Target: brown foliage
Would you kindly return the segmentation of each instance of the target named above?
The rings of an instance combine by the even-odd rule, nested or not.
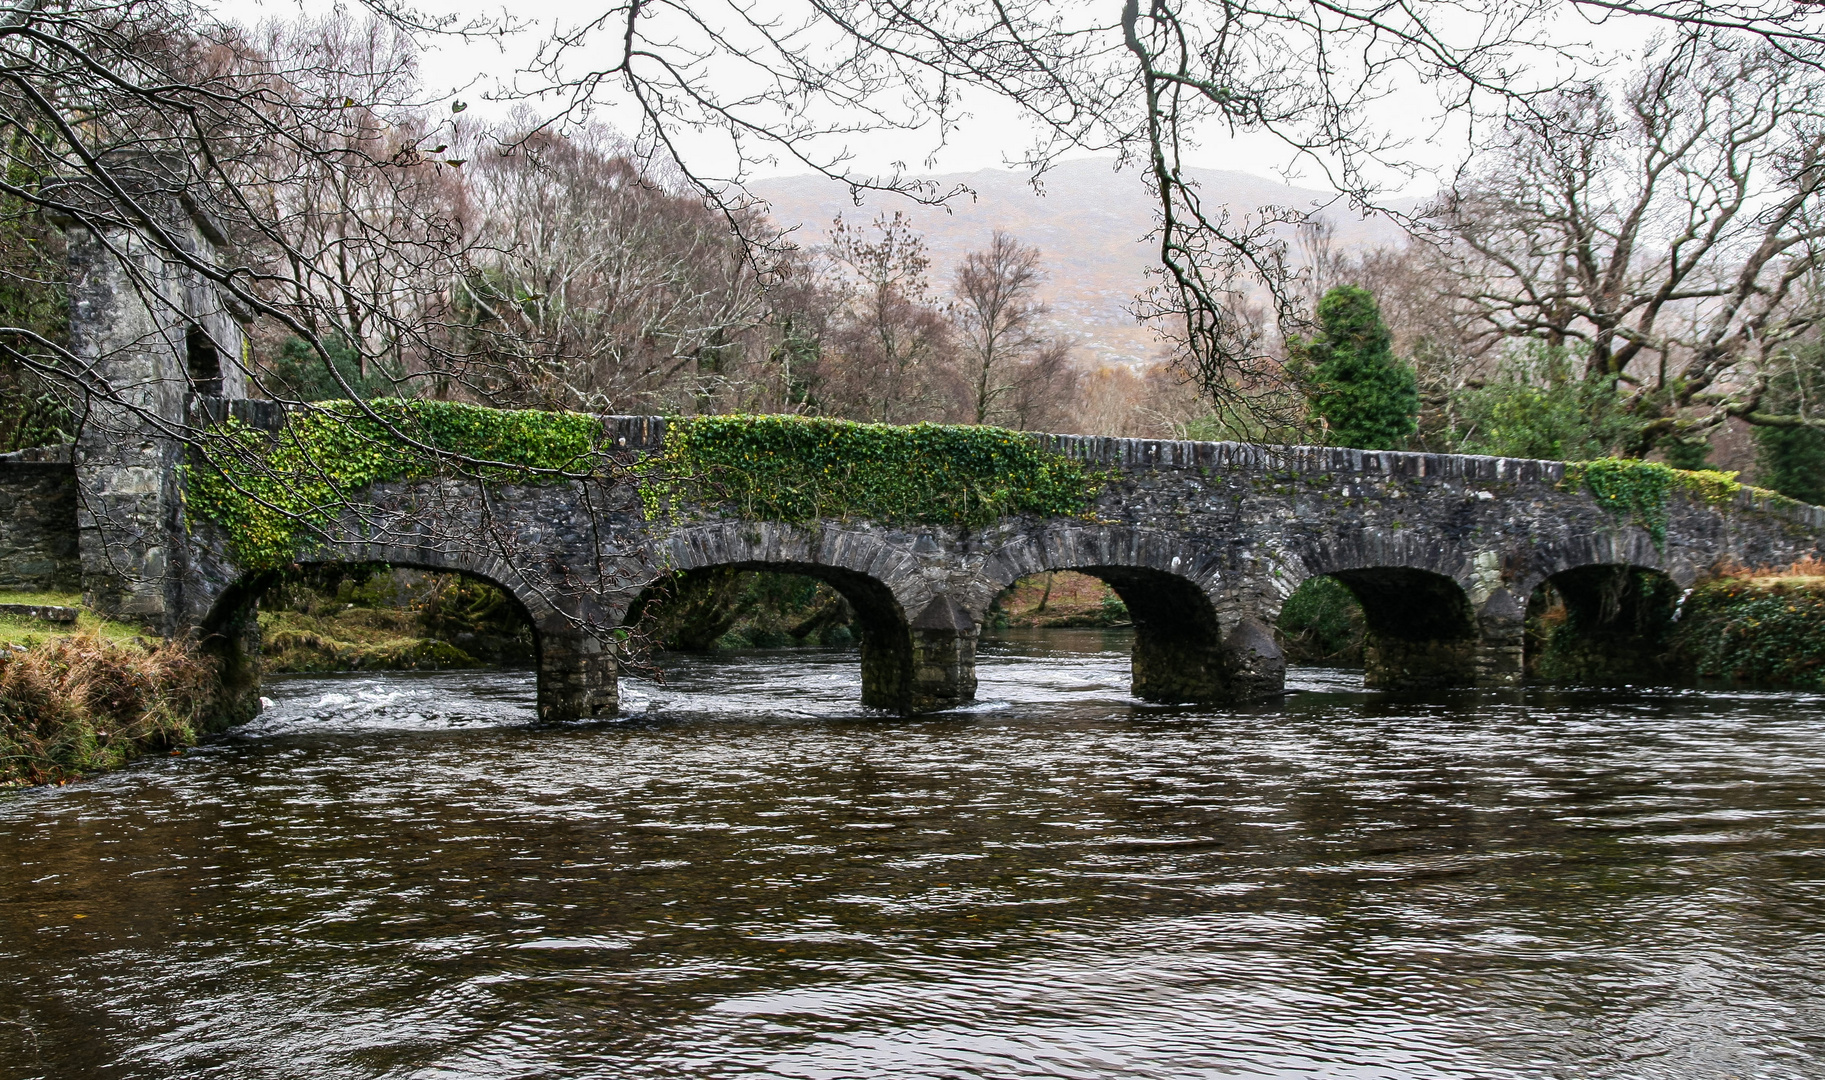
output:
[[[969,252],[955,270],[956,321],[961,347],[960,364],[970,386],[970,408],[974,424],[992,423],[1029,429],[1043,426],[1061,411],[1057,407],[1075,393],[1077,376],[1070,363],[1070,343],[1048,336],[1042,324],[1050,310],[1036,295],[1046,275],[1038,248],[1023,244],[1003,230],[996,229],[987,249]]]
[[[829,251],[840,299],[825,344],[822,396],[824,413],[852,419],[900,424],[954,419],[965,407],[968,389],[958,369],[954,329],[932,295],[928,278],[930,259],[922,236],[913,230],[903,213],[875,220],[872,233],[837,218],[831,229]]]
[[[1786,567],[1763,566],[1751,568],[1728,558],[1712,568],[1711,577],[1748,580],[1766,583],[1784,579],[1825,579],[1825,561],[1816,556],[1807,555]]]
[[[148,751],[193,745],[214,697],[216,678],[212,665],[187,646],[167,642],[147,648],[111,642],[89,631],[31,646],[0,649],[0,786],[60,781],[90,771],[118,766]]]

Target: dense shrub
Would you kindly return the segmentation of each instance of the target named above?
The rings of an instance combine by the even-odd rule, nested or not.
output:
[[[1291,662],[1353,666],[1362,664],[1365,625],[1362,607],[1348,588],[1331,576],[1318,576],[1306,580],[1284,603],[1277,625],[1283,651]]]
[[[1748,683],[1825,689],[1825,576],[1766,577],[1726,576],[1699,584],[1684,603],[1676,635],[1677,643],[1699,677],[1735,680]]]
[[[1815,427],[1756,427],[1758,482],[1791,498],[1816,505],[1825,505],[1825,431]],[[1818,403],[1825,398],[1825,345],[1814,339],[1784,353],[1785,361],[1766,374],[1767,388],[1761,411],[1776,414],[1792,414],[1818,419]]]
[[[320,355],[309,343],[298,337],[285,338],[276,357],[269,362],[262,388],[290,400],[307,402],[346,399],[350,396],[345,385],[360,399],[411,396],[402,392],[403,380],[390,368],[371,360],[364,372],[361,356],[347,337],[332,331],[324,339],[324,355]]]
[[[1324,421],[1333,444],[1364,449],[1401,449],[1416,430],[1420,402],[1415,371],[1394,356],[1391,334],[1371,293],[1357,286],[1339,286],[1328,291],[1317,305],[1318,334],[1308,340],[1293,341],[1294,374],[1305,387],[1314,417]]]
[[[1757,478],[1763,485],[1791,498],[1816,505],[1825,505],[1825,431],[1813,428],[1788,428],[1758,427],[1755,432],[1757,447]]]
[[[1681,590],[1664,574],[1653,570],[1617,565],[1584,567],[1564,572],[1538,587],[1529,603],[1526,623],[1528,674],[1554,681],[1662,680],[1676,674],[1678,667],[1668,637]]]
[[[26,647],[0,647],[0,786],[50,782],[122,764],[144,753],[194,744],[212,706],[217,682],[209,664],[185,646],[168,643],[151,647],[114,643],[87,632]]]
[[[1565,347],[1530,341],[1509,354],[1492,380],[1460,387],[1450,394],[1456,452],[1554,460],[1598,458],[1629,437],[1634,423],[1618,410],[1613,389],[1583,375],[1584,357]]]

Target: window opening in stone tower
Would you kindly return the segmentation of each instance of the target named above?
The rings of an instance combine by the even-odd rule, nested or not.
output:
[[[220,356],[213,342],[201,326],[192,325],[188,331],[186,341],[186,360],[188,377],[194,393],[204,395],[220,396],[224,390]]]

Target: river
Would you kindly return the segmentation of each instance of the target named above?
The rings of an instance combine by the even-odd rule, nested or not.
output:
[[[912,721],[862,715],[854,653],[786,652],[670,659],[666,685],[626,681],[620,721],[537,726],[526,672],[296,677],[269,684],[276,704],[254,723],[196,749],[81,783],[0,796],[0,1077],[884,1077],[1825,1078],[1825,697],[1793,693],[1586,689],[1407,697],[1363,692],[1359,673],[1295,669],[1288,698],[1265,707],[1222,711],[1146,706],[1129,699],[1123,632],[1047,630],[984,644],[978,706]]]

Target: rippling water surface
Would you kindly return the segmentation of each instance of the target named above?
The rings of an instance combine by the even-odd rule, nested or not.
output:
[[[626,684],[623,720],[556,727],[534,725],[529,675],[510,673],[299,678],[271,685],[278,704],[257,722],[203,748],[81,784],[0,797],[0,1076],[269,1077],[1825,1077],[1825,698],[1795,694],[1587,691],[1407,698],[1365,693],[1351,672],[1295,671],[1292,696],[1270,707],[1226,712],[1142,706],[1127,697],[1126,641],[1119,634],[1057,630],[985,648],[979,706],[915,721],[862,715],[853,653],[782,653],[673,660],[669,686]]]

